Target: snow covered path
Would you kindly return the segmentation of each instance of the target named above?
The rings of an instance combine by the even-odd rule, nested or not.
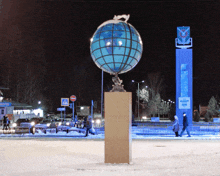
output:
[[[36,176],[43,175],[63,176],[61,175],[70,176],[68,175],[81,176],[93,175],[102,176],[106,175],[117,176],[129,176],[133,175],[144,176],[150,175],[157,176],[175,175],[182,176],[187,176],[191,175],[196,176],[200,175],[205,176],[215,175],[216,176],[220,176],[220,140],[160,140],[141,139],[132,141],[132,164],[104,164],[104,141],[100,139],[96,140],[88,139],[90,140],[67,138],[62,139],[52,138],[0,138],[0,176]]]

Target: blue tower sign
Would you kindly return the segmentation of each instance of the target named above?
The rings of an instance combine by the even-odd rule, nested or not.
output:
[[[190,38],[190,28],[188,25],[187,27],[183,26],[184,27],[177,27],[177,34],[176,43],[176,47],[179,48],[184,49],[192,47],[192,38]]]
[[[188,27],[177,27],[177,37],[175,41],[176,47],[180,49],[176,49],[176,114],[180,120],[180,124],[182,124],[183,118],[183,112],[186,112],[188,119],[189,124],[192,124],[193,106],[193,94],[192,92],[193,88],[192,71],[192,42],[192,38],[190,38],[190,27],[186,26]]]

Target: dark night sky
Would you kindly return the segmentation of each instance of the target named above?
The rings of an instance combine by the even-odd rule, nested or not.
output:
[[[76,75],[73,76],[73,70],[80,66],[86,67],[88,76],[93,73],[94,77],[79,81],[85,81],[88,88],[80,97],[85,100],[83,104],[89,104],[91,99],[95,100],[100,98],[101,80],[101,71],[93,62],[90,56],[90,39],[97,28],[101,24],[105,21],[112,19],[115,15],[130,14],[130,19],[127,21],[134,26],[140,34],[143,41],[143,54],[141,59],[137,66],[131,71],[125,74],[119,75],[123,82],[126,90],[134,92],[137,86],[131,85],[131,79],[139,80],[139,81],[147,78],[148,73],[159,71],[164,76],[165,93],[161,98],[175,100],[175,39],[177,35],[176,26],[190,26],[193,43],[194,104],[196,107],[200,103],[207,104],[210,98],[220,93],[219,77],[220,55],[220,3],[217,1],[165,1],[125,2],[112,2],[104,3],[101,1],[75,1],[71,0],[55,1],[43,1],[35,1],[41,3],[42,15],[37,21],[40,30],[44,39],[45,57],[48,63],[47,72],[47,76],[50,87],[48,93],[51,97],[54,91],[60,91],[60,96],[53,100],[60,102],[58,98],[65,97],[69,97],[72,93],[79,97],[74,91],[70,91],[67,88],[73,84],[80,84],[76,80]],[[105,84],[109,83],[112,77],[105,73]],[[76,101],[80,102],[80,98]]]

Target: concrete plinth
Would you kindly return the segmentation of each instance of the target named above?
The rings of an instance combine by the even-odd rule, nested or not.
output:
[[[104,102],[105,108],[105,163],[130,163],[131,161],[131,130],[132,108],[132,93],[130,92],[105,92]]]

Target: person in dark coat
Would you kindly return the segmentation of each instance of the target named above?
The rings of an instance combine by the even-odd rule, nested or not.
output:
[[[174,118],[173,127],[173,131],[175,132],[175,136],[177,137],[180,135],[178,134],[179,128],[179,121],[177,116],[175,114]]]
[[[3,131],[4,129],[7,130],[7,117],[6,114],[3,118]]]
[[[87,121],[88,117],[86,117],[88,116],[84,117],[83,125],[83,129],[85,127],[87,127]]]
[[[191,137],[188,127],[189,126],[187,117],[185,111],[183,114],[183,128],[180,134],[180,136],[181,138],[183,133],[186,129],[186,131],[188,135],[188,137]]]
[[[87,137],[89,132],[92,133],[90,131],[92,127],[92,118],[93,117],[89,116],[86,122],[86,135],[85,136]]]
[[[6,119],[6,129],[9,129],[10,131],[10,121],[8,117]]]

